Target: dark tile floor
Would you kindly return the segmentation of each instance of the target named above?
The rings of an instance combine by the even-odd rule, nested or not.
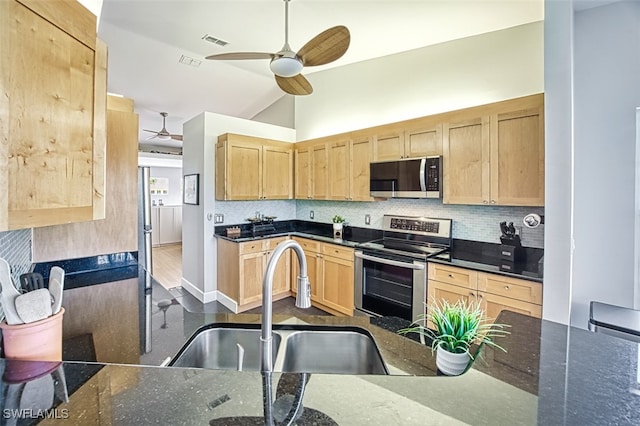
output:
[[[176,299],[187,311],[194,313],[232,313],[227,307],[216,301],[204,304],[202,303],[192,295],[181,287],[175,287],[168,290],[172,297]],[[329,316],[330,314],[314,307],[306,309],[297,308],[295,305],[295,298],[291,297],[286,298],[273,303],[273,314],[308,315],[320,316],[325,315]],[[249,314],[261,314],[261,306],[254,309],[243,312]]]

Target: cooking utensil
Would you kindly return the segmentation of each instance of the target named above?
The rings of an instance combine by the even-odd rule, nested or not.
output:
[[[22,289],[27,292],[33,291],[33,290],[45,288],[43,276],[40,273],[34,272],[30,273],[25,273],[20,276],[20,281]]]
[[[7,324],[12,325],[21,324],[23,323],[15,308],[15,300],[20,294],[16,287],[13,285],[13,281],[10,274],[10,267],[6,260],[0,257],[0,283],[2,290],[0,294],[0,299]]]
[[[512,222],[510,222],[508,226],[509,234],[510,235],[513,237],[515,237],[516,233],[516,228],[515,230],[514,223]]]
[[[507,224],[506,221],[504,221],[499,223],[502,234],[502,236],[506,237],[508,234]]]
[[[64,287],[64,283],[65,271],[59,267],[55,266],[50,269],[49,286],[49,291],[51,295],[52,301],[52,312],[54,315],[59,312],[62,304],[63,291]]]
[[[15,297],[15,309],[21,320],[25,323],[30,323],[47,318],[52,315],[51,293],[45,288],[40,288]]]

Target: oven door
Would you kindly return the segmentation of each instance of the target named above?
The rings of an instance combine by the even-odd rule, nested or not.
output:
[[[407,257],[377,252],[355,251],[355,308],[361,311],[378,316],[394,316],[413,321],[425,312],[427,289],[427,273],[426,262],[420,261]]]

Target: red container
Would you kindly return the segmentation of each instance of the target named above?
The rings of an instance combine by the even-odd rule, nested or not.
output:
[[[62,361],[62,328],[64,309],[62,307],[58,313],[42,320],[26,324],[10,325],[3,320],[0,324],[0,329],[2,329],[3,341],[4,357],[8,359],[14,359],[38,361]]]

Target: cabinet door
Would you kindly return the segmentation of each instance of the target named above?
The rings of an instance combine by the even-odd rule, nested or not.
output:
[[[328,307],[352,317],[354,308],[354,265],[353,260],[350,261],[329,256],[323,256],[324,282],[322,298],[322,303]]]
[[[328,160],[327,145],[323,143],[323,144],[316,145],[311,148],[312,180],[311,178],[312,186],[312,199],[328,199]]]
[[[390,161],[404,158],[405,155],[404,150],[404,135],[401,130],[387,133],[377,134],[374,139],[374,161]]]
[[[436,302],[440,303],[443,299],[450,303],[455,303],[459,300],[464,300],[466,304],[477,303],[477,293],[475,290],[467,288],[432,280],[428,280],[428,294],[427,299],[429,304]],[[433,328],[433,324],[429,320],[428,325],[429,328]]]
[[[489,204],[489,192],[490,188],[489,181],[489,117],[485,117],[456,124],[448,123],[443,126],[443,202],[453,204]]]
[[[4,163],[0,170],[0,230],[19,229],[93,220],[105,218],[106,100],[106,46],[95,41],[95,16],[75,2],[25,2],[28,6],[15,1],[2,1],[0,5],[0,41],[4,58],[0,73],[0,116],[0,156]]]
[[[429,156],[442,155],[442,125],[438,124],[431,127],[422,128],[407,130],[404,137],[405,143],[405,156],[411,158]]]
[[[156,207],[152,207],[151,212],[152,239],[152,246],[154,247],[160,245],[160,234],[159,211],[160,209]]]
[[[329,199],[342,201],[350,199],[350,152],[348,140],[343,139],[329,144],[328,158],[329,158],[328,166],[329,174],[328,172],[330,189],[329,194]]]
[[[239,305],[260,301],[262,297],[262,284],[267,254],[264,250],[259,252],[244,254],[240,256],[239,283],[240,290],[239,293]]]
[[[369,137],[364,138],[354,139],[351,143],[351,151],[350,155],[351,161],[351,200],[358,201],[374,201],[370,194],[370,165],[372,157],[372,143]]]
[[[310,181],[311,177],[311,153],[309,147],[295,150],[295,199],[309,199],[312,197]]]
[[[175,207],[158,207],[159,215],[159,230],[160,228],[159,243],[162,244],[168,244],[176,242],[175,218]]]
[[[297,264],[297,257],[292,254],[291,250],[287,250],[280,258],[276,266],[273,283],[273,296],[291,291],[291,264],[292,258]],[[267,263],[276,246],[289,239],[285,237],[283,238],[273,238],[268,240],[267,244],[272,249],[267,252]]]
[[[289,199],[293,198],[293,152],[291,148],[286,148],[271,146],[264,146],[263,150],[262,187],[262,199]]]
[[[483,292],[479,292],[478,297],[481,304],[481,308],[485,311],[485,315],[493,322],[502,310],[507,310],[538,318],[542,318],[542,306],[505,297]]]
[[[174,206],[173,208],[174,212],[173,217],[173,236],[174,242],[178,243],[182,241],[182,206]]]
[[[228,141],[226,149],[227,158],[226,187],[227,200],[257,200],[261,198],[262,176],[262,148],[259,144],[247,143],[239,141]]]
[[[543,107],[509,113],[493,115],[491,119],[491,196],[490,203],[502,205],[523,206],[544,206],[544,130]]]
[[[311,289],[311,301],[321,302],[322,296],[323,277],[322,260],[319,253],[305,250],[305,257],[307,264],[307,271]],[[291,279],[293,293],[297,293],[297,278],[299,274],[299,267],[298,262],[294,260],[293,265],[291,269],[292,273]]]

